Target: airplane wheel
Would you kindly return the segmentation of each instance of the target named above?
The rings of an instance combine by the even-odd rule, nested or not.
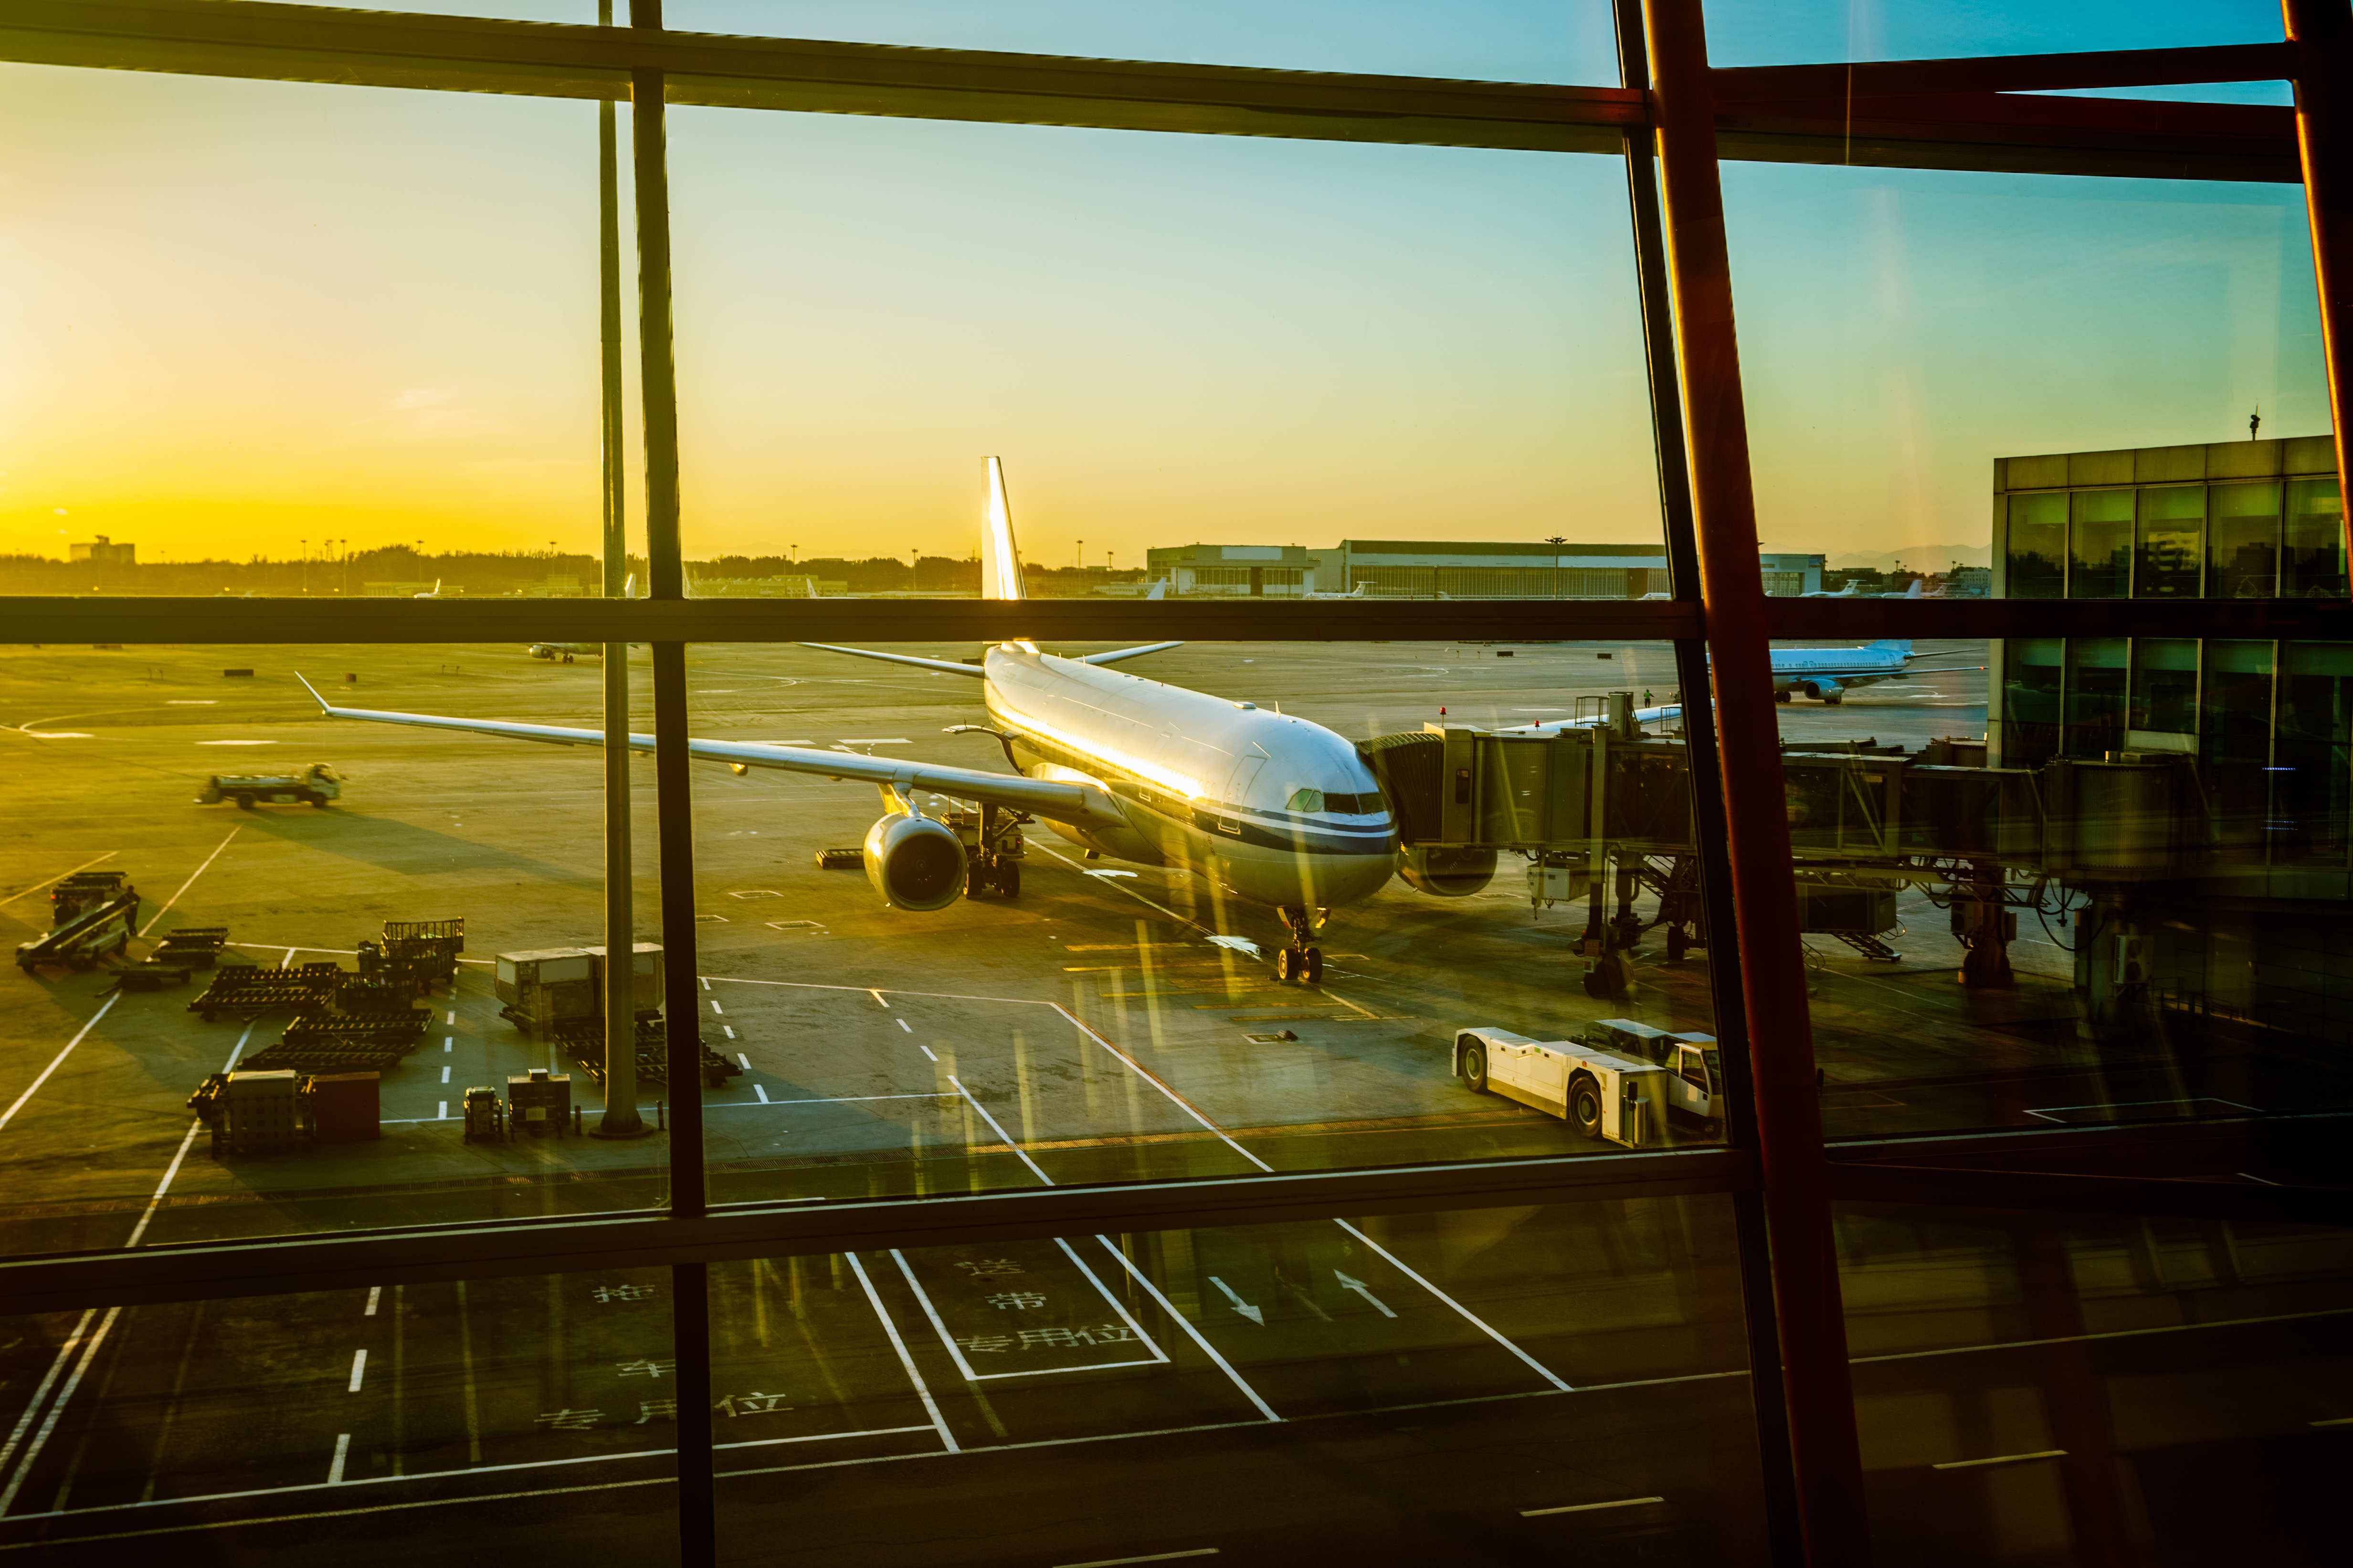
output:
[[[1473,1092],[1485,1092],[1487,1080],[1486,1063],[1483,1045],[1475,1042],[1462,1047],[1461,1075]]]
[[[1789,703],[1792,700],[1792,694],[1787,690],[1776,690],[1774,700],[1778,703]]]
[[[1324,956],[1319,948],[1312,948],[1305,949],[1305,982],[1311,985],[1320,984],[1324,971]]]
[[[1000,862],[997,877],[997,884],[1001,895],[1008,899],[1014,899],[1019,897],[1021,883],[1020,862],[1010,860]]]
[[[1300,973],[1296,950],[1287,947],[1278,952],[1276,963],[1277,977],[1280,982],[1290,983],[1297,979]]]
[[[1844,693],[1841,691],[1822,695],[1820,700],[1826,705],[1839,705],[1842,704]]]
[[[965,893],[968,898],[976,898],[989,886],[991,879],[987,868],[976,863],[967,867],[966,886]]]
[[[562,655],[562,663],[568,665],[575,663],[575,657],[570,654]]]

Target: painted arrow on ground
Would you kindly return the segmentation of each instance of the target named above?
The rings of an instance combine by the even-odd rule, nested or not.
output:
[[[1344,1288],[1358,1294],[1385,1316],[1393,1319],[1397,1318],[1398,1314],[1372,1294],[1364,1283],[1335,1269],[1335,1277]]]
[[[1256,1324],[1263,1326],[1262,1309],[1245,1303],[1234,1290],[1218,1277],[1208,1277],[1209,1282],[1226,1297],[1236,1311],[1244,1316]]]

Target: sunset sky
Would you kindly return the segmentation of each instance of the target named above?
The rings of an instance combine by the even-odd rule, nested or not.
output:
[[[1608,158],[678,109],[670,115],[688,552],[968,553],[979,514],[981,457],[1002,454],[1029,558],[1139,565],[1145,546],[1197,541],[1324,544],[1346,536],[1646,541],[1658,531],[1620,163]],[[103,531],[156,559],[423,542],[427,548],[592,548],[596,535],[594,106],[577,102],[0,66],[0,551],[51,553]],[[2327,428],[2299,189],[1734,164],[1725,172],[1765,536],[1773,546],[1844,551],[1982,541],[1989,458],[2005,453],[2232,438],[2259,403],[2267,436]],[[671,26],[992,47],[1544,79],[1609,79],[1602,6],[1286,4],[1274,27],[1242,5],[786,5],[670,0]],[[2261,5],[1976,7],[1968,26],[1833,5],[1712,7],[1718,59],[1864,58],[2276,37],[2277,10]],[[579,21],[593,5],[430,7]]]

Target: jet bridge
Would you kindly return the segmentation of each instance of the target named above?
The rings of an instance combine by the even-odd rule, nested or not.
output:
[[[1915,886],[1947,911],[1967,952],[1960,978],[1966,984],[2007,985],[2020,909],[2045,910],[2049,885],[2112,902],[2133,885],[2189,875],[2212,843],[2212,816],[2190,759],[2176,753],[2112,753],[2105,759],[2060,759],[2036,769],[1987,768],[1975,742],[1935,742],[1916,754],[1866,742],[1785,752],[1780,786],[1787,800],[1803,931],[1834,937],[1868,957],[1894,961],[1896,894]],[[1610,964],[1651,925],[1662,926],[1671,960],[1707,942],[1693,837],[1687,750],[1681,738],[1646,735],[1635,721],[1630,693],[1612,693],[1601,721],[1545,733],[1497,733],[1458,723],[1374,738],[1357,747],[1388,792],[1405,847],[1401,875],[1421,891],[1461,898],[1486,889],[1504,855],[1523,857],[1532,907],[1590,900],[1578,951],[1588,959],[1588,988],[1603,996],[1622,994],[1624,963]],[[1658,896],[1658,914],[1646,921],[1632,908],[1641,889]]]

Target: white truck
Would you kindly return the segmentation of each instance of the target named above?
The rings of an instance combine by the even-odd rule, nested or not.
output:
[[[241,809],[253,810],[259,803],[293,804],[305,803],[322,809],[341,795],[342,777],[329,763],[316,763],[301,769],[281,773],[249,775],[211,775],[195,803],[211,805],[232,799]]]

